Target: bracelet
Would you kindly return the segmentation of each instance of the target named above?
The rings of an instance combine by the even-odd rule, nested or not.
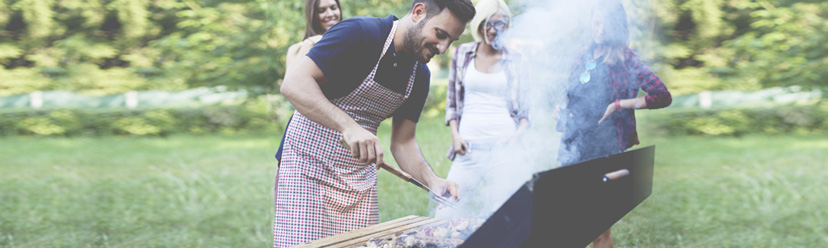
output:
[[[621,110],[620,101],[620,99],[616,99],[614,103],[615,103],[616,110]]]

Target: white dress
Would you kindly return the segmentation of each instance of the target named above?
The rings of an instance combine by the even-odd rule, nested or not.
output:
[[[459,133],[468,144],[471,151],[465,155],[457,154],[450,169],[447,179],[458,183],[460,187],[460,201],[457,209],[441,208],[437,209],[435,217],[445,219],[470,218],[486,218],[493,213],[512,192],[511,187],[499,187],[497,181],[501,178],[508,175],[503,175],[501,168],[508,165],[498,154],[505,146],[508,139],[517,130],[517,124],[510,115],[507,100],[509,90],[507,86],[507,77],[504,70],[493,73],[484,73],[476,70],[473,58],[469,64],[463,81],[465,85],[463,110],[458,129]]]

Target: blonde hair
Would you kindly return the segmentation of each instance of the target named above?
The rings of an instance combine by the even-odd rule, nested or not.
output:
[[[510,20],[511,18],[511,13],[507,4],[502,0],[481,0],[475,5],[476,13],[470,24],[470,30],[472,30],[472,35],[475,41],[482,42],[484,39],[480,33],[480,28],[482,24],[487,21],[489,17],[496,13],[500,12],[505,17]]]

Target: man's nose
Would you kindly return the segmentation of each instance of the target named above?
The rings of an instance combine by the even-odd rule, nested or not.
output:
[[[440,54],[444,54],[449,46],[451,42],[452,41],[445,40],[447,41],[442,41],[437,44],[436,47],[439,50]]]

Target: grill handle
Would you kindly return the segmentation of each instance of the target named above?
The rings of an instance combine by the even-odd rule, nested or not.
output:
[[[385,161],[380,161],[380,163],[376,166],[379,168],[385,169],[394,175],[406,181],[415,180],[416,182],[416,179],[415,179],[406,173],[402,171],[390,166],[385,163]],[[349,150],[350,150],[350,147],[348,143],[343,139],[339,140],[340,145]],[[427,191],[431,191],[426,186],[421,183],[417,182],[416,185],[422,188]]]
[[[619,179],[626,176],[630,174],[630,171],[627,169],[621,169],[608,173],[607,173],[603,176],[602,180],[603,182],[607,182]]]

